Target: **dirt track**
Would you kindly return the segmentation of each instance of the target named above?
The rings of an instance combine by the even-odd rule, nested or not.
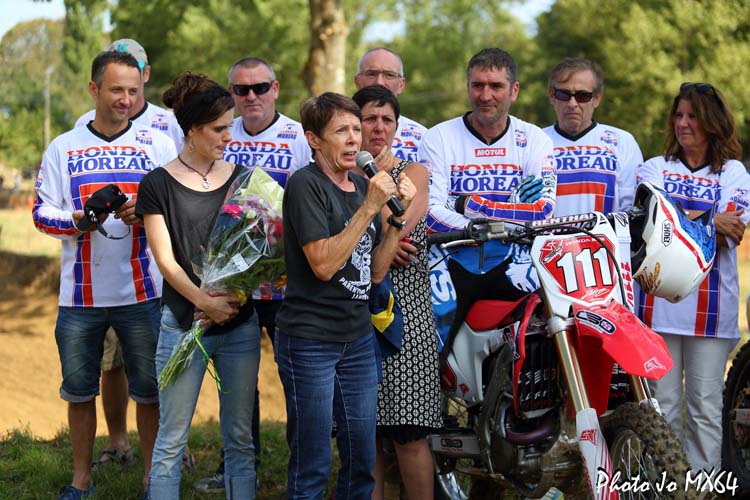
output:
[[[0,251],[0,359],[3,363],[0,375],[0,436],[13,429],[28,427],[34,435],[43,438],[51,438],[62,428],[67,426],[67,405],[59,396],[61,374],[54,334],[54,328],[57,311],[57,297],[56,286],[59,267],[57,260],[44,257],[27,257]],[[259,376],[261,396],[261,419],[286,420],[283,393],[279,380],[270,342],[264,335],[262,343],[261,366]],[[194,421],[218,420],[218,399],[213,381],[207,377],[204,381]],[[97,404],[98,434],[106,433],[101,404]],[[135,431],[135,405],[129,404],[128,428]]]

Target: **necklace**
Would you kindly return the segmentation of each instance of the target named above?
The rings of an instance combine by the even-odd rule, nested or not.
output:
[[[186,167],[201,176],[203,180],[202,181],[201,186],[205,189],[211,189],[211,184],[207,177],[215,164],[215,160],[212,161],[208,169],[205,174],[202,173],[188,164],[178,155],[178,160]]]

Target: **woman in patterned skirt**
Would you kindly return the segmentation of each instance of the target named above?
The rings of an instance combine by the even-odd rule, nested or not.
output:
[[[377,435],[377,460],[374,472],[376,483],[373,499],[383,499],[384,465],[381,439],[389,439],[393,442],[406,492],[410,500],[433,499],[434,469],[427,438],[431,431],[442,426],[436,333],[430,293],[427,260],[425,215],[427,211],[428,193],[428,173],[423,165],[396,158],[391,149],[399,117],[399,104],[394,94],[385,87],[374,85],[359,90],[353,97],[362,112],[362,150],[372,153],[379,170],[388,171],[395,180],[402,170],[416,186],[417,193],[405,215],[406,224],[401,233],[402,241],[391,266],[391,277],[404,315],[404,327],[401,351],[396,355],[383,359],[383,378],[378,387]],[[383,222],[390,213],[389,208],[384,208]]]

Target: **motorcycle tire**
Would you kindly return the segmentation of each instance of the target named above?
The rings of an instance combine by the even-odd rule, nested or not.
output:
[[[641,483],[647,481],[652,484],[660,484],[662,480],[662,473],[666,473],[667,482],[674,481],[677,487],[674,492],[665,491],[660,492],[653,486],[647,494],[630,491],[619,491],[620,500],[628,500],[632,498],[659,498],[687,500],[697,498],[698,493],[691,490],[685,493],[685,478],[689,467],[686,455],[679,441],[667,422],[653,408],[641,406],[637,403],[631,402],[622,405],[616,409],[612,415],[602,420],[603,429],[614,471],[620,470],[622,482],[635,475],[640,478]]]
[[[734,424],[731,415],[732,410],[738,408],[750,408],[750,342],[744,344],[734,358],[726,379],[723,397],[722,422],[722,468],[732,472],[737,481],[737,498],[747,498],[750,494],[750,427]]]

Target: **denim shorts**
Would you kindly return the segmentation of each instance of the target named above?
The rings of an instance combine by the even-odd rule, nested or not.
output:
[[[55,336],[61,362],[63,379],[60,391],[61,398],[71,403],[80,403],[92,400],[99,394],[99,381],[105,334],[109,327],[113,327],[121,345],[128,382],[130,396],[138,403],[152,404],[158,402],[158,388],[154,361],[160,320],[159,299],[125,306],[84,308],[78,307],[59,307]]]

